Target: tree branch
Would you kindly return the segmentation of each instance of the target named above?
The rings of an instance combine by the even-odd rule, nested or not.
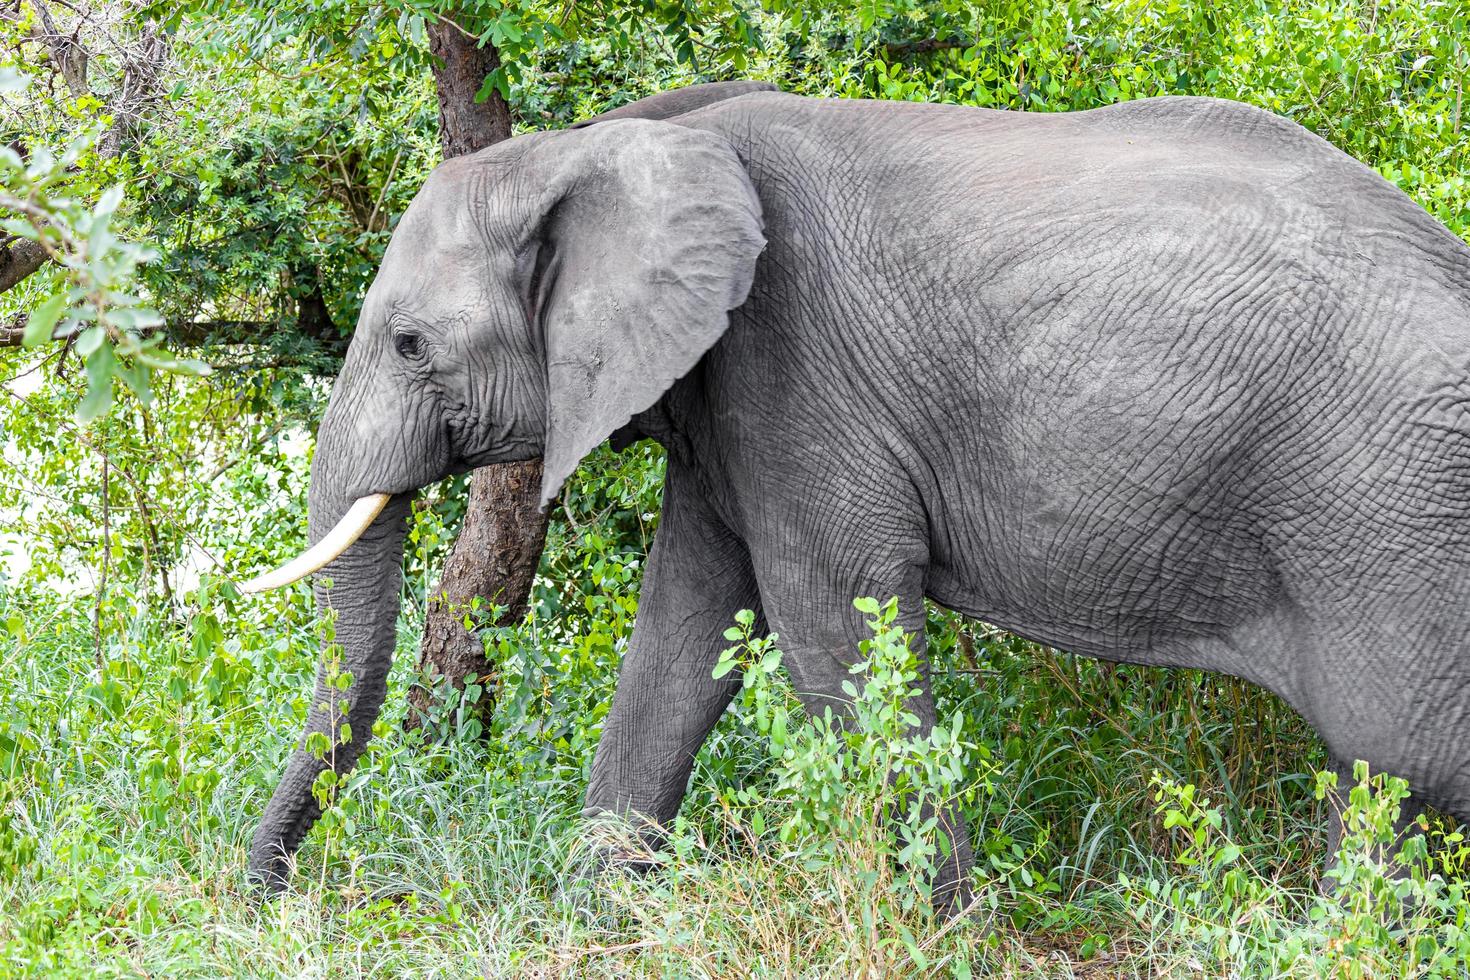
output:
[[[116,157],[135,136],[142,113],[161,94],[163,69],[169,53],[168,43],[155,24],[149,23],[143,29],[135,44],[123,51],[122,77],[112,104],[108,107],[113,116],[113,122],[97,141],[96,152],[103,159]],[[34,6],[42,23],[33,30],[33,39],[45,45],[72,95],[78,98],[90,94],[87,51],[79,41],[79,27],[67,35],[57,24],[44,3],[36,2]],[[21,238],[7,243],[0,255],[0,293],[4,293],[47,263],[50,257],[37,243]],[[19,3],[0,3],[0,17],[12,21],[19,16]]]
[[[933,37],[915,40],[886,42],[882,44],[885,54],[890,58],[900,58],[937,52],[947,50],[967,48],[975,43],[972,39],[957,36],[942,38]]]
[[[158,98],[161,92],[163,70],[169,51],[166,37],[160,33],[156,25],[150,23],[144,27],[136,46],[126,55],[118,95],[110,108],[114,121],[98,142],[98,155],[104,158],[117,157],[125,144],[134,138],[144,109]]]
[[[210,320],[206,321],[172,321],[159,328],[173,347],[201,347],[260,343],[263,336],[279,329],[278,324],[266,321],[246,320]],[[21,347],[28,320],[28,314],[17,314],[0,326],[0,348]]]
[[[32,5],[40,20],[39,28],[32,28],[32,38],[46,46],[72,98],[80,98],[91,93],[87,77],[89,56],[78,40],[78,31],[74,30],[70,36],[62,32],[45,4],[36,0]]]
[[[15,238],[5,245],[0,252],[0,293],[7,291],[34,272],[47,262],[49,258],[47,251],[37,242],[23,238]]]

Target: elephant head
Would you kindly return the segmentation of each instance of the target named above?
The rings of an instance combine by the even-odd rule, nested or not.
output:
[[[331,578],[316,589],[319,604],[335,612],[335,636],[351,683],[344,695],[320,676],[303,743],[293,755],[254,838],[251,874],[271,888],[283,887],[288,858],[318,815],[311,788],[323,769],[347,770],[361,753],[384,697],[398,607],[406,514],[411,492],[450,474],[485,464],[544,456],[543,504],[552,497],[587,452],[655,401],[721,337],[731,310],[745,301],[763,244],[759,199],[734,148],[720,136],[666,122],[620,118],[571,131],[523,136],[437,167],[400,221],[371,287],[318,434],[309,495],[310,550],[281,570],[245,584],[250,591],[282,585],[320,569]],[[339,743],[321,759],[305,748],[313,731]]]

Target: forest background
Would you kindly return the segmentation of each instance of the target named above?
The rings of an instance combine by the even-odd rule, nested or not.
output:
[[[598,872],[579,811],[585,776],[637,605],[639,576],[658,517],[663,458],[652,444],[593,454],[554,503],[524,619],[489,602],[453,609],[488,657],[460,690],[415,668],[424,621],[466,504],[463,477],[427,490],[414,510],[392,689],[372,750],[351,778],[318,787],[327,814],[304,846],[292,890],[263,906],[242,875],[250,833],[301,727],[328,634],[305,587],[241,598],[231,580],[301,550],[312,433],[364,293],[399,215],[443,152],[433,56],[449,40],[482,60],[467,112],[502,111],[517,132],[557,127],[678,84],[752,77],[807,95],[958,103],[1022,111],[1071,111],[1167,93],[1235,98],[1292,118],[1374,168],[1457,233],[1470,239],[1470,10],[1456,0],[1199,0],[802,2],[287,0],[275,3],[0,1],[0,545],[0,976],[656,975],[1453,976],[1470,966],[1464,839],[1453,823],[1426,814],[1427,842],[1396,877],[1373,860],[1403,785],[1369,774],[1355,791],[1333,899],[1316,888],[1325,855],[1321,746],[1298,716],[1267,692],[1224,676],[1108,665],[1045,649],[934,608],[927,623],[944,733],[920,740],[892,708],[915,675],[907,644],[876,596],[855,729],[841,733],[800,716],[769,644],[732,622],[730,668],[745,670],[744,693],[700,755],[688,800],[653,873]],[[923,873],[938,845],[913,804],[938,795],[962,799],[977,843],[976,907],[958,923],[931,914]]]

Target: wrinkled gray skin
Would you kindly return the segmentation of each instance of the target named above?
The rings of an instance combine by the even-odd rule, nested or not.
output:
[[[668,821],[684,795],[692,758],[738,685],[710,675],[734,611],[752,606],[781,637],[796,686],[813,709],[842,702],[840,685],[863,629],[853,596],[899,597],[905,625],[922,638],[923,597],[1047,644],[1107,660],[1227,671],[1279,692],[1322,734],[1337,765],[1358,758],[1409,779],[1420,800],[1470,817],[1470,249],[1379,176],[1292,123],[1233,102],[1168,97],[1075,114],[1031,114],[903,103],[819,100],[706,86],[660,97],[574,131],[523,136],[439,167],[400,223],[369,296],[320,433],[309,502],[315,538],[364,493],[398,494],[367,537],[327,570],[351,688],[352,743],[337,752],[339,769],[355,759],[382,701],[398,605],[404,515],[411,492],[457,469],[545,454],[548,498],[596,442],[649,435],[669,448],[662,522],[646,573],[636,626],[591,773],[587,808]],[[308,788],[320,765],[298,751],[267,810],[250,859],[254,874],[276,887],[315,811]],[[949,820],[959,843],[938,884],[952,890],[971,859],[961,824]],[[935,717],[927,695],[913,707],[927,723]]]

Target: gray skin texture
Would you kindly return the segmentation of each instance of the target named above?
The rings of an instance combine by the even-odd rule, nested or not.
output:
[[[372,290],[321,428],[310,493],[314,538],[363,493],[398,494],[369,536],[326,571],[349,670],[353,736],[335,763],[350,766],[381,702],[397,607],[403,518],[410,492],[459,468],[544,454],[548,499],[597,441],[655,437],[670,453],[661,524],[646,571],[637,622],[590,775],[587,808],[664,823],[677,811],[696,752],[739,684],[710,677],[734,611],[749,606],[780,636],[794,683],[811,710],[835,705],[864,629],[853,596],[899,597],[903,621],[921,643],[924,597],[1066,651],[1117,661],[1227,671],[1278,692],[1323,735],[1336,767],[1358,759],[1409,779],[1419,800],[1470,818],[1470,623],[1470,248],[1375,173],[1294,124],[1243,104],[1192,98],[1149,99],[1082,113],[1036,114],[929,105],[710,92],[709,104],[658,121],[621,117],[563,133],[526,135],[439,167],[401,221]],[[308,786],[321,765],[298,752],[271,803],[252,852],[252,872],[275,887],[314,812]],[[970,855],[963,823],[943,815],[957,845],[936,882],[942,895],[961,902]],[[912,706],[927,725],[935,712],[927,692]]]

